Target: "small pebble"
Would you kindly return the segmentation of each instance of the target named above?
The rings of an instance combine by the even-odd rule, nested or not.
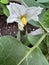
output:
[[[12,32],[15,34],[17,32]]]

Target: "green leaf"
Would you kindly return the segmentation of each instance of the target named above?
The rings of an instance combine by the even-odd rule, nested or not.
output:
[[[38,3],[34,0],[22,0],[29,6],[35,6],[36,4],[36,6],[40,4]]]
[[[44,9],[44,5],[40,3],[36,0],[23,0],[29,7],[32,6],[37,6],[35,7],[39,6],[42,6]]]
[[[17,40],[15,40],[17,39],[9,36],[5,36],[7,37],[0,37],[0,65],[17,65],[18,62],[25,56],[29,49],[22,44],[22,43]]]
[[[0,15],[4,14],[3,13],[2,4],[0,2]]]
[[[26,59],[26,60],[24,60],[24,62],[20,65],[45,65],[49,65],[46,60],[41,51],[39,48],[38,48],[34,49],[34,51],[30,54],[32,55],[29,55]],[[26,64],[25,61],[26,61],[28,63]]]
[[[32,25],[34,26],[39,27],[40,27],[39,23],[35,21],[31,20],[27,22]]]
[[[48,54],[48,49],[46,41],[43,40],[39,46],[45,56],[46,55]]]
[[[39,48],[36,48],[37,45],[34,47],[30,49],[21,43],[20,41],[16,40],[17,39],[10,36],[3,36],[5,37],[0,37],[0,65],[49,65],[48,62],[44,56]]]
[[[0,9],[0,15],[4,14],[3,13],[3,9],[1,7]]]
[[[28,33],[26,32],[25,36],[24,34],[24,39],[23,44],[26,44],[24,45],[29,46],[31,44],[28,38]]]
[[[36,0],[41,3],[45,3],[49,2],[49,0]]]
[[[35,45],[37,41],[41,38],[41,35],[28,35],[28,39],[32,45]]]
[[[47,28],[49,28],[49,10],[45,12],[45,13],[40,20],[42,24],[43,25]]]
[[[47,45],[49,49],[49,34],[47,37]]]
[[[35,45],[37,41],[41,38],[42,35],[28,35],[28,39],[32,45]],[[45,56],[48,52],[47,44],[45,40],[46,39],[44,39],[39,46]]]
[[[49,8],[49,2],[45,3],[42,4],[46,7],[44,8]]]
[[[10,1],[8,0],[1,0],[0,2],[4,4],[6,4]]]

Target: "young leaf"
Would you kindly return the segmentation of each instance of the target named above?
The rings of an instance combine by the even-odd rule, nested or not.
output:
[[[9,11],[5,5],[3,8],[3,12],[8,18],[9,14],[10,16]]]
[[[2,8],[3,13],[7,16],[11,15],[9,13],[9,11],[6,6],[7,5],[5,5],[1,3],[0,4],[0,5]]]
[[[10,1],[8,0],[1,0],[0,2],[4,4],[6,4]]]

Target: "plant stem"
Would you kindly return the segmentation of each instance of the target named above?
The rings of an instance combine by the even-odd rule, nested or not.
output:
[[[46,34],[47,32],[47,31],[45,27],[44,27],[40,21],[39,22],[39,23],[44,31]]]

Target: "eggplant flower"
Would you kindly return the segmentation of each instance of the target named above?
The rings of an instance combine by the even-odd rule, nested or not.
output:
[[[21,30],[23,30],[24,26],[26,25],[29,20],[33,19],[35,21],[39,21],[39,19],[38,15],[42,13],[41,12],[43,8],[39,6],[37,7],[26,7],[23,5],[22,5],[15,3],[9,3],[11,4],[7,5],[7,7],[10,13],[10,15],[7,19],[7,23],[11,23],[16,22],[18,23],[18,28]]]

